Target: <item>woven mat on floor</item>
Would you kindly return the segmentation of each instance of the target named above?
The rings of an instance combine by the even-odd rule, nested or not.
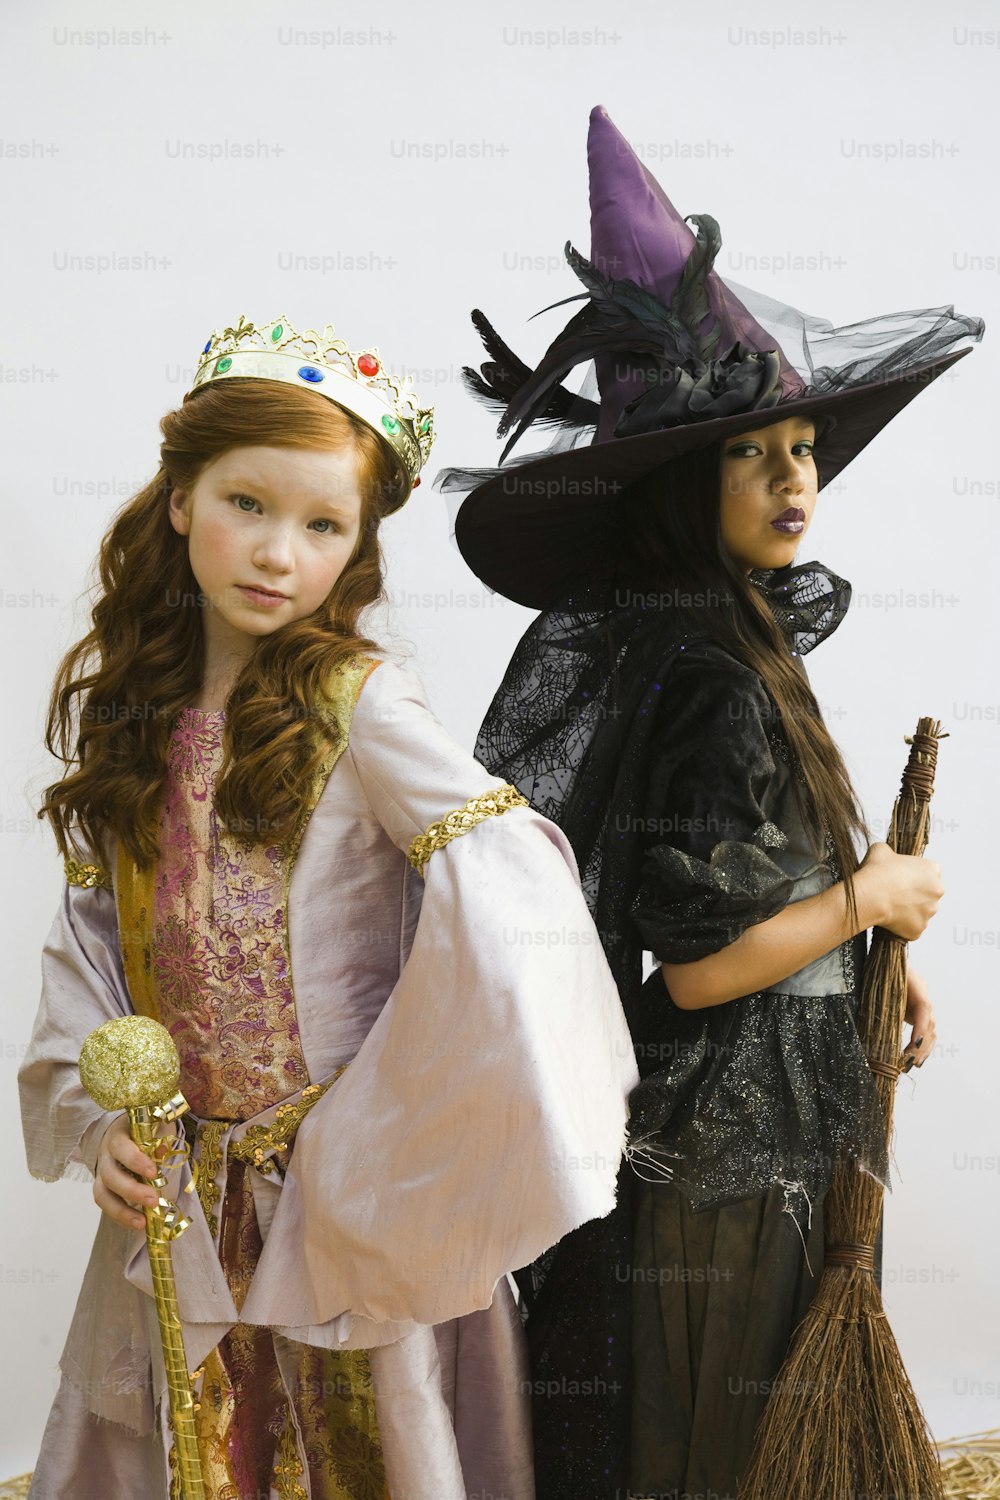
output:
[[[941,1455],[945,1494],[949,1500],[1000,1500],[1000,1427],[951,1439],[936,1444]]]
[[[955,1438],[937,1444],[942,1460],[945,1493],[949,1500],[1000,1500],[1000,1427]],[[0,1500],[23,1500],[27,1496],[31,1477],[30,1473],[0,1483]]]

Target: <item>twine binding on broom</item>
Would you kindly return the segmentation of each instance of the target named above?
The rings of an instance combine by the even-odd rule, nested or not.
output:
[[[864,1244],[843,1243],[827,1245],[825,1253],[825,1265],[851,1266],[874,1273],[875,1266],[874,1261],[875,1246]]]

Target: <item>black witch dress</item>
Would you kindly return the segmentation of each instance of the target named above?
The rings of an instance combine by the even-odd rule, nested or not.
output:
[[[519,1275],[531,1355],[538,1500],[611,1500],[611,1496],[735,1495],[758,1421],[794,1329],[814,1293],[823,1264],[822,1201],[836,1161],[851,1157],[886,1181],[885,1128],[856,1027],[858,987],[867,945],[863,933],[765,989],[699,1012],[674,1006],[657,963],[693,962],[738,940],[749,927],[841,879],[829,834],[812,826],[804,784],[774,704],[758,674],[709,639],[676,630],[676,613],[652,595],[581,590],[538,618],[523,637],[480,733],[476,755],[564,828],[575,848],[587,896],[629,1018],[641,1080],[630,1101],[629,1147],[614,1214],[578,1229]],[[851,586],[818,563],[750,575],[766,596],[793,653],[800,656],[831,634],[847,611]]]

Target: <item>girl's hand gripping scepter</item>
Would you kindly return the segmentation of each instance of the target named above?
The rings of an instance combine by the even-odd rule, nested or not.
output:
[[[154,1161],[159,1143],[158,1122],[173,1122],[189,1108],[179,1089],[179,1060],[174,1042],[165,1028],[148,1017],[126,1016],[101,1025],[86,1038],[80,1055],[80,1075],[84,1088],[105,1110],[127,1110],[132,1138]],[[161,1196],[155,1206],[144,1205],[147,1244],[160,1329],[177,1466],[180,1500],[206,1500],[198,1449],[194,1418],[196,1406],[191,1377],[188,1370],[175,1292],[170,1244],[190,1223],[169,1200]],[[167,1188],[166,1180],[160,1172],[150,1183],[159,1190]]]

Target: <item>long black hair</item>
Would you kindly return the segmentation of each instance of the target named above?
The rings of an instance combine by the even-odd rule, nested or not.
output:
[[[680,456],[627,487],[619,498],[616,521],[620,547],[616,604],[627,608],[629,589],[655,589],[658,607],[676,611],[677,629],[707,636],[759,675],[774,705],[785,737],[802,770],[802,783],[794,779],[805,825],[816,840],[817,854],[822,854],[827,829],[847,888],[848,906],[853,920],[857,912],[852,876],[858,865],[856,838],[870,842],[870,831],[840,752],[829,733],[801,661],[790,649],[789,639],[751,572],[746,574],[724,546],[721,531],[722,443],[717,443]]]

